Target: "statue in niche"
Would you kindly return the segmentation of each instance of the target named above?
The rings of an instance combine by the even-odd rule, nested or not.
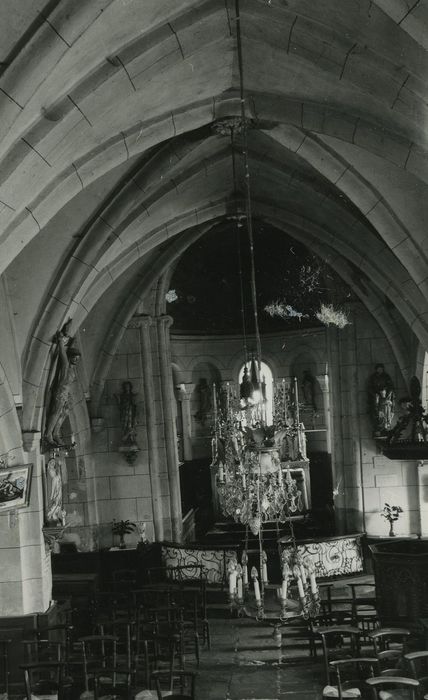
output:
[[[208,414],[211,409],[211,390],[207,382],[206,378],[200,378],[197,388],[199,403],[199,409],[195,415],[195,419],[203,425],[205,424]]]
[[[61,468],[59,463],[54,458],[50,458],[47,464],[47,482],[48,502],[46,516],[47,522],[57,525],[61,525],[65,526],[65,519],[66,513],[63,508],[62,481]]]
[[[136,422],[137,408],[135,400],[136,395],[133,391],[132,383],[129,380],[122,383],[122,393],[116,397],[119,404],[120,418],[122,433],[122,444],[132,446],[136,445]]]
[[[64,446],[61,434],[61,428],[70,410],[70,389],[72,384],[76,378],[76,367],[81,357],[81,353],[74,345],[74,339],[69,334],[71,318],[55,336],[56,350],[56,365],[54,378],[51,387],[51,396],[47,415],[45,433],[45,440],[48,446]]]
[[[303,374],[302,383],[302,391],[304,404],[309,407],[316,411],[317,409],[315,401],[315,379],[309,370],[304,370]]]
[[[394,388],[391,377],[385,372],[383,363],[380,363],[375,366],[375,372],[370,376],[368,389],[369,401],[369,410],[373,425],[374,437],[385,437],[391,428],[392,422],[394,416],[395,400]]]

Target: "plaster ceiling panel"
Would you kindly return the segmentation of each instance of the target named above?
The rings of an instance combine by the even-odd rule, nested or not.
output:
[[[19,254],[5,272],[7,282],[10,288],[17,335],[18,348],[21,353],[29,331],[36,318],[44,297],[62,265],[67,254],[76,244],[76,236],[87,221],[98,208],[116,182],[130,165],[126,164],[99,180],[79,194],[53,218],[47,226]],[[37,274],[34,273],[37,266]]]
[[[73,0],[66,2],[61,2],[50,17],[50,21],[52,25],[65,40],[71,46],[108,7],[115,0],[90,0],[90,2],[81,2],[77,3]]]
[[[0,62],[4,61],[14,46],[36,18],[45,5],[45,0],[2,0],[0,7]]]
[[[423,0],[419,3],[416,3],[413,10],[404,17],[400,24],[404,31],[408,32],[418,43],[427,50],[428,48],[428,4],[427,0]]]
[[[326,143],[345,159],[361,176],[365,181],[370,183],[373,188],[389,205],[396,216],[410,233],[416,242],[421,241],[425,238],[428,225],[428,185],[413,175],[372,154],[368,153],[356,145],[346,144],[330,137],[319,137],[322,141]]]
[[[155,27],[194,5],[195,0],[144,0],[144,2],[127,2],[117,0],[108,6],[66,53],[60,62],[52,58],[47,77],[42,87],[28,106],[32,113],[38,114],[42,106],[47,106],[60,95],[69,93],[82,78],[94,73],[96,69],[106,57],[119,53],[122,47],[130,44],[134,40],[149,34]]]

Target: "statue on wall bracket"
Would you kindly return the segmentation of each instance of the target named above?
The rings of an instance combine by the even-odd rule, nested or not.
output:
[[[390,459],[413,460],[424,460],[428,459],[428,415],[424,408],[420,397],[421,393],[421,386],[419,380],[415,376],[410,379],[410,396],[400,399],[399,404],[401,413],[394,427],[389,433],[386,443],[383,449],[383,454]]]
[[[387,437],[391,428],[394,416],[395,402],[395,393],[393,383],[390,375],[386,373],[382,362],[375,365],[375,371],[369,379],[368,391],[369,407],[369,411],[372,422],[373,430],[373,437],[383,439]]]
[[[133,391],[133,387],[131,381],[125,381],[122,385],[122,392],[116,398],[119,406],[120,420],[122,433],[121,438],[121,444],[119,447],[119,451],[124,453],[126,461],[131,465],[135,462],[139,448],[136,439],[136,426],[137,408],[135,399],[136,395]]]
[[[64,443],[61,432],[62,426],[70,411],[71,406],[70,389],[76,378],[76,367],[81,357],[80,351],[74,344],[74,339],[68,334],[72,319],[69,319],[55,336],[54,341],[56,346],[51,371],[53,378],[50,388],[50,395],[46,417],[43,443],[46,451],[61,448],[68,449],[72,446]]]

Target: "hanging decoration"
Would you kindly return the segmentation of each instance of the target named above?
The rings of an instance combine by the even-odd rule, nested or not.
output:
[[[275,387],[273,421],[272,425],[267,425],[265,380],[261,375],[261,341],[258,317],[248,143],[248,124],[245,103],[239,0],[235,0],[241,114],[238,128],[241,134],[245,193],[245,217],[236,207],[237,232],[245,226],[248,237],[250,269],[249,287],[253,313],[255,348],[249,358],[247,344],[247,332],[243,298],[244,284],[241,261],[241,238],[238,234],[238,252],[244,346],[246,361],[238,395],[230,382],[220,391],[213,385],[214,434],[212,444],[212,467],[215,471],[220,508],[224,515],[246,526],[246,543],[240,564],[235,557],[228,563],[229,598],[231,610],[237,608],[239,614],[250,614],[253,607],[256,619],[261,620],[266,616],[267,590],[274,588],[277,602],[275,616],[281,620],[292,614],[301,614],[306,617],[316,614],[320,603],[313,568],[299,557],[292,524],[292,515],[302,511],[302,494],[291,472],[291,467],[302,462],[307,463],[305,429],[300,420],[297,379],[291,388],[283,381]],[[263,542],[263,522],[289,523],[292,543],[292,548],[282,562],[282,583],[280,587],[271,587],[268,580],[268,558]],[[253,565],[248,573],[248,541],[249,529],[258,539],[259,568]],[[238,192],[234,137],[236,129],[228,124],[225,133],[230,133],[235,190],[235,197]],[[292,600],[289,595],[289,584],[292,577],[296,581],[299,600]]]

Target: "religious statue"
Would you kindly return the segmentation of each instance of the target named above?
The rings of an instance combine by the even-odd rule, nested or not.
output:
[[[48,482],[50,479],[50,492],[48,495],[48,502],[46,518],[49,523],[52,523],[65,525],[65,511],[63,508],[62,485],[62,478],[60,464],[53,458],[48,460],[47,471]]]
[[[410,381],[410,396],[399,400],[399,405],[400,413],[396,425],[390,433],[388,437],[388,444],[393,445],[404,443],[408,443],[419,444],[428,442],[428,416],[423,407],[420,397],[421,389],[419,381],[416,377],[412,377]]]
[[[206,379],[207,378],[201,378],[197,387],[198,396],[199,400],[199,409],[195,415],[195,419],[200,422],[204,425],[207,418],[208,414],[211,409],[211,391]]]
[[[45,434],[45,439],[48,445],[57,446],[64,446],[61,435],[61,428],[70,410],[70,389],[73,382],[76,378],[76,366],[80,359],[81,355],[80,351],[74,346],[74,339],[70,337],[68,331],[71,321],[70,319],[55,336],[56,348],[57,353],[55,374],[51,387],[51,396],[47,416]]]
[[[315,412],[317,409],[315,399],[315,379],[309,370],[304,370],[303,374],[302,383],[302,390],[304,402],[305,405],[311,407]]]
[[[137,409],[135,401],[136,394],[133,391],[132,383],[129,380],[122,383],[122,393],[116,397],[119,403],[120,419],[122,431],[122,443],[125,445],[136,445],[136,419]]]
[[[391,377],[385,372],[383,364],[380,363],[375,366],[375,372],[370,376],[368,389],[369,399],[369,409],[372,420],[375,437],[385,437],[391,428],[394,412],[395,399],[394,388]]]

